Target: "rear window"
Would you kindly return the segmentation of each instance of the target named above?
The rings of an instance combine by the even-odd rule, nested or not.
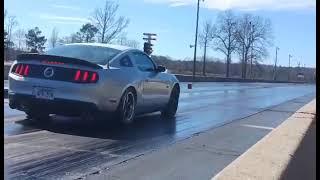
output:
[[[115,49],[106,47],[102,47],[86,45],[63,45],[55,48],[53,48],[46,52],[45,54],[50,55],[60,56],[74,58],[85,60],[94,63],[104,65],[108,63],[108,60],[110,60],[122,51]]]

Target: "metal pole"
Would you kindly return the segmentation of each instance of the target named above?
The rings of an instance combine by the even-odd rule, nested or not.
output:
[[[196,27],[195,42],[194,50],[194,54],[193,69],[193,82],[195,79],[195,74],[196,62],[196,58],[197,44],[198,28],[199,12],[199,6],[200,0],[198,0],[197,7],[197,14]]]
[[[273,80],[276,80],[276,75],[277,61],[277,52],[279,48],[277,46],[276,48],[276,55],[274,69]]]
[[[251,38],[252,44],[251,51],[250,66],[250,77],[252,80],[252,65],[253,51],[253,31],[254,25],[251,24],[251,23],[250,21],[251,26]]]
[[[290,58],[292,57],[289,53],[289,62],[288,75],[288,81],[290,81]]]

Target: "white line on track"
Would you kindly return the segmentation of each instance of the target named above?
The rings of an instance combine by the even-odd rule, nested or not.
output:
[[[261,126],[251,125],[245,124],[240,125],[243,126],[248,127],[262,129],[271,130],[275,129],[273,127]]]

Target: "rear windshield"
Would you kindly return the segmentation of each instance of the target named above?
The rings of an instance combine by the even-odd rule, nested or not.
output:
[[[74,58],[85,60],[94,63],[104,65],[108,63],[108,60],[110,60],[119,53],[122,51],[115,49],[106,47],[102,47],[86,45],[63,45],[51,49],[46,52],[45,54],[50,55],[60,56]]]

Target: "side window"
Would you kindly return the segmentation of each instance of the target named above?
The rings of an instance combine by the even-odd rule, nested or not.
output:
[[[147,71],[154,70],[155,67],[154,64],[149,57],[148,58],[145,54],[139,53],[133,53],[134,59],[136,64],[139,70],[140,69],[142,71]]]
[[[130,58],[127,56],[124,57],[120,59],[120,64],[119,62],[120,66],[125,67],[133,67],[133,65]]]

